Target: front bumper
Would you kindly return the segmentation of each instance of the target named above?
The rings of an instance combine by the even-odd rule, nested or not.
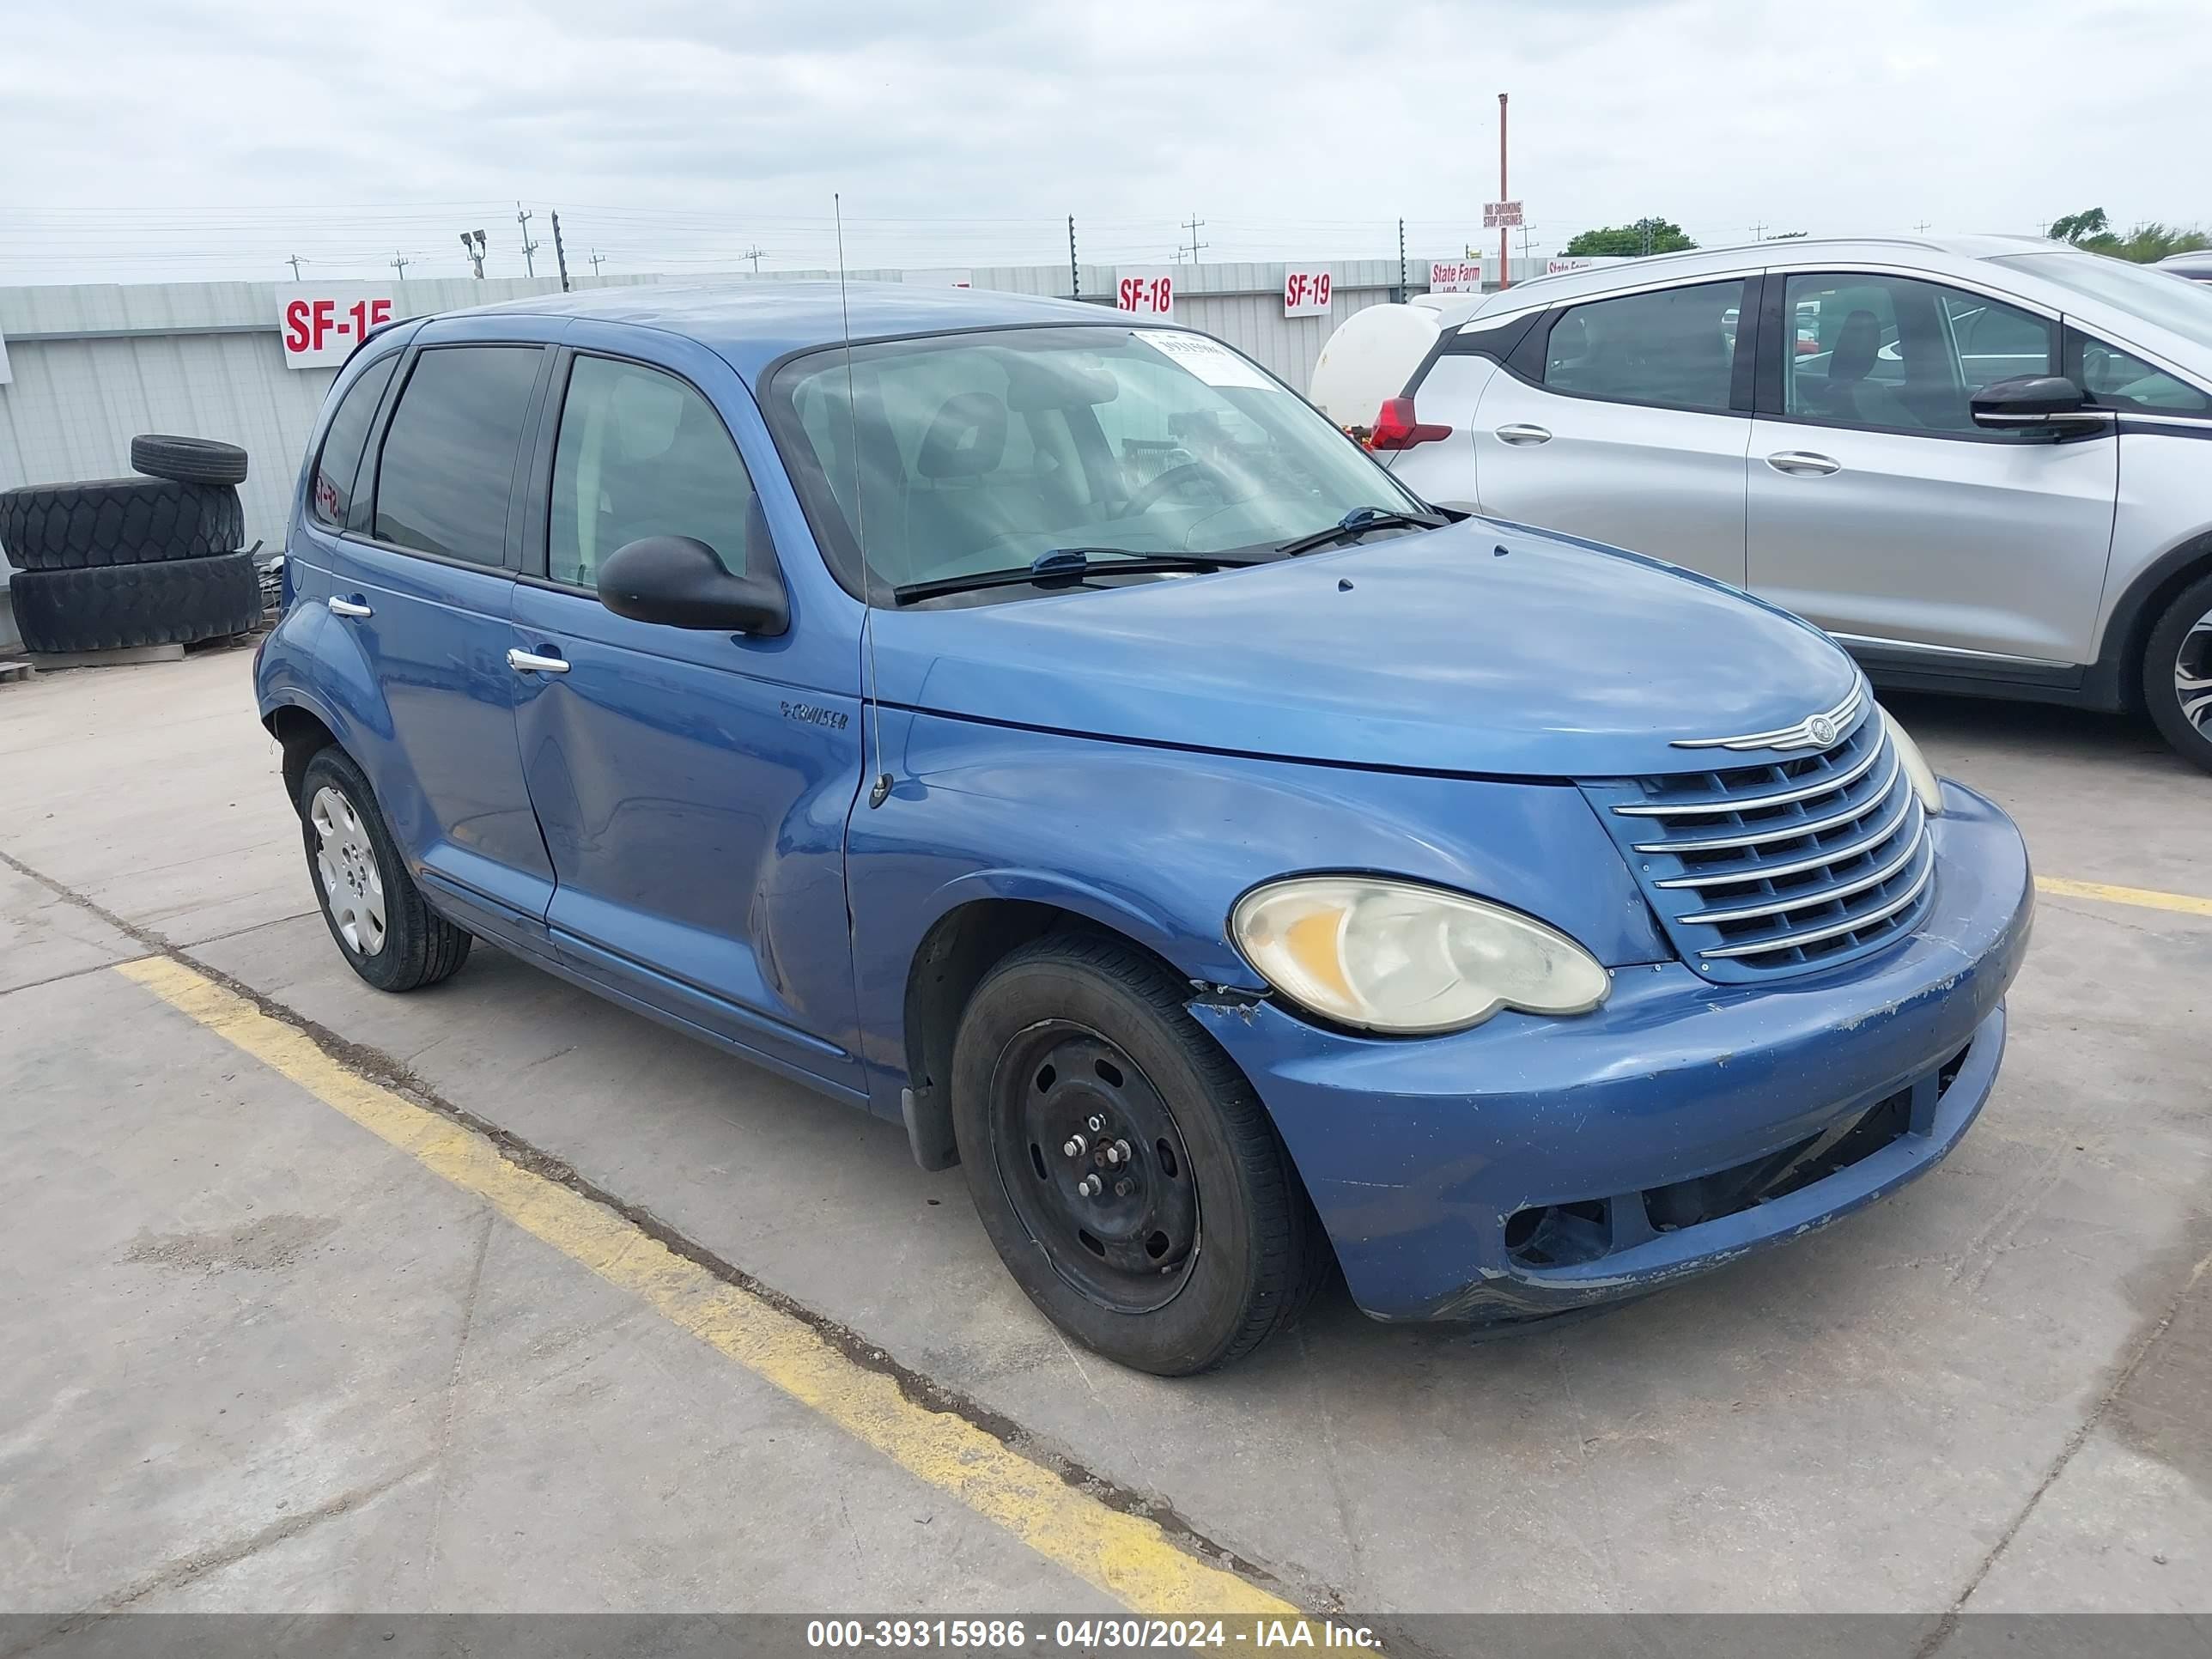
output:
[[[1270,1004],[1192,1006],[1267,1103],[1363,1309],[1383,1319],[1531,1317],[1635,1294],[1817,1229],[1925,1173],[1962,1138],[1992,1089],[2005,1036],[2002,1000],[2026,951],[2034,901],[2027,851],[2009,819],[1978,794],[1947,781],[1945,813],[1935,821],[1935,898],[1920,925],[1900,946],[1833,970],[1754,987],[1716,986],[1677,962],[1617,969],[1612,998],[1595,1013],[1562,1021],[1509,1012],[1449,1038],[1387,1041],[1324,1030]]]

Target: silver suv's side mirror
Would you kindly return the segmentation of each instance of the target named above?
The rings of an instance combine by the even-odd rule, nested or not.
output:
[[[2093,430],[2111,422],[2111,411],[2090,409],[2082,389],[2069,378],[2053,375],[2025,375],[1994,382],[1974,395],[1970,406],[1974,424],[1990,430],[2042,430],[2055,437]]]

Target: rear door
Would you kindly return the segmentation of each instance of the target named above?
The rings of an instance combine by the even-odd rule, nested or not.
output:
[[[1972,422],[1971,396],[1996,379],[2061,373],[2059,319],[1968,289],[1878,270],[1771,274],[1766,327],[1775,340],[1811,315],[1816,332],[1761,357],[1747,511],[1752,591],[1817,623],[1874,664],[2009,676],[2062,673],[2095,659],[2094,627],[2112,534],[2118,447],[2112,429],[2055,442],[2041,433],[1984,431]]]
[[[743,382],[717,356],[676,337],[579,322],[561,356],[534,465],[527,559],[506,642],[526,660],[500,671],[519,696],[518,728],[530,791],[557,878],[547,919],[559,955],[578,974],[806,1076],[861,1088],[842,848],[845,821],[860,785],[859,631],[795,605],[788,632],[764,639],[636,622],[606,611],[596,596],[597,569],[617,548],[647,536],[690,536],[708,544],[732,571],[775,567],[778,556],[754,478],[783,483],[774,451]]]
[[[1542,318],[1482,392],[1474,426],[1474,477],[1481,509],[1494,515],[1593,538],[1659,557],[1740,586],[1745,581],[1745,461],[1750,430],[1751,304],[1758,280],[1736,276],[1600,299],[1564,307]]]
[[[402,853],[435,902],[471,928],[524,946],[540,942],[553,874],[525,786],[514,732],[515,683],[506,665],[520,514],[514,508],[526,437],[552,356],[544,343],[470,338],[470,326],[431,325],[401,363],[343,511],[348,530],[325,542],[331,627],[345,629],[373,684],[381,728],[362,732],[358,755]],[[318,513],[339,505],[336,485],[317,481]]]

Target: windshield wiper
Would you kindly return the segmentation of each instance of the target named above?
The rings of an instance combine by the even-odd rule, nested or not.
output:
[[[1435,529],[1451,521],[1442,515],[1364,506],[1352,509],[1334,526],[1278,544],[1275,551],[1282,556],[1296,556],[1357,537],[1370,530],[1383,528]]]
[[[899,605],[945,594],[1000,586],[1077,580],[1091,575],[1203,572],[1261,562],[1255,557],[1216,554],[1145,553],[1134,550],[1105,547],[1073,547],[1049,550],[1026,566],[955,575],[896,586],[891,592]]]

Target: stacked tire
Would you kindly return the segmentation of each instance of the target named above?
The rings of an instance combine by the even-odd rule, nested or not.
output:
[[[186,644],[250,631],[263,617],[258,578],[250,554],[240,550],[244,522],[237,487],[247,476],[247,453],[235,446],[200,439],[145,434],[131,441],[131,464],[140,476],[120,479],[24,487],[0,493],[0,547],[16,568],[9,583],[15,620],[26,649],[34,653],[80,653],[153,645]]]

